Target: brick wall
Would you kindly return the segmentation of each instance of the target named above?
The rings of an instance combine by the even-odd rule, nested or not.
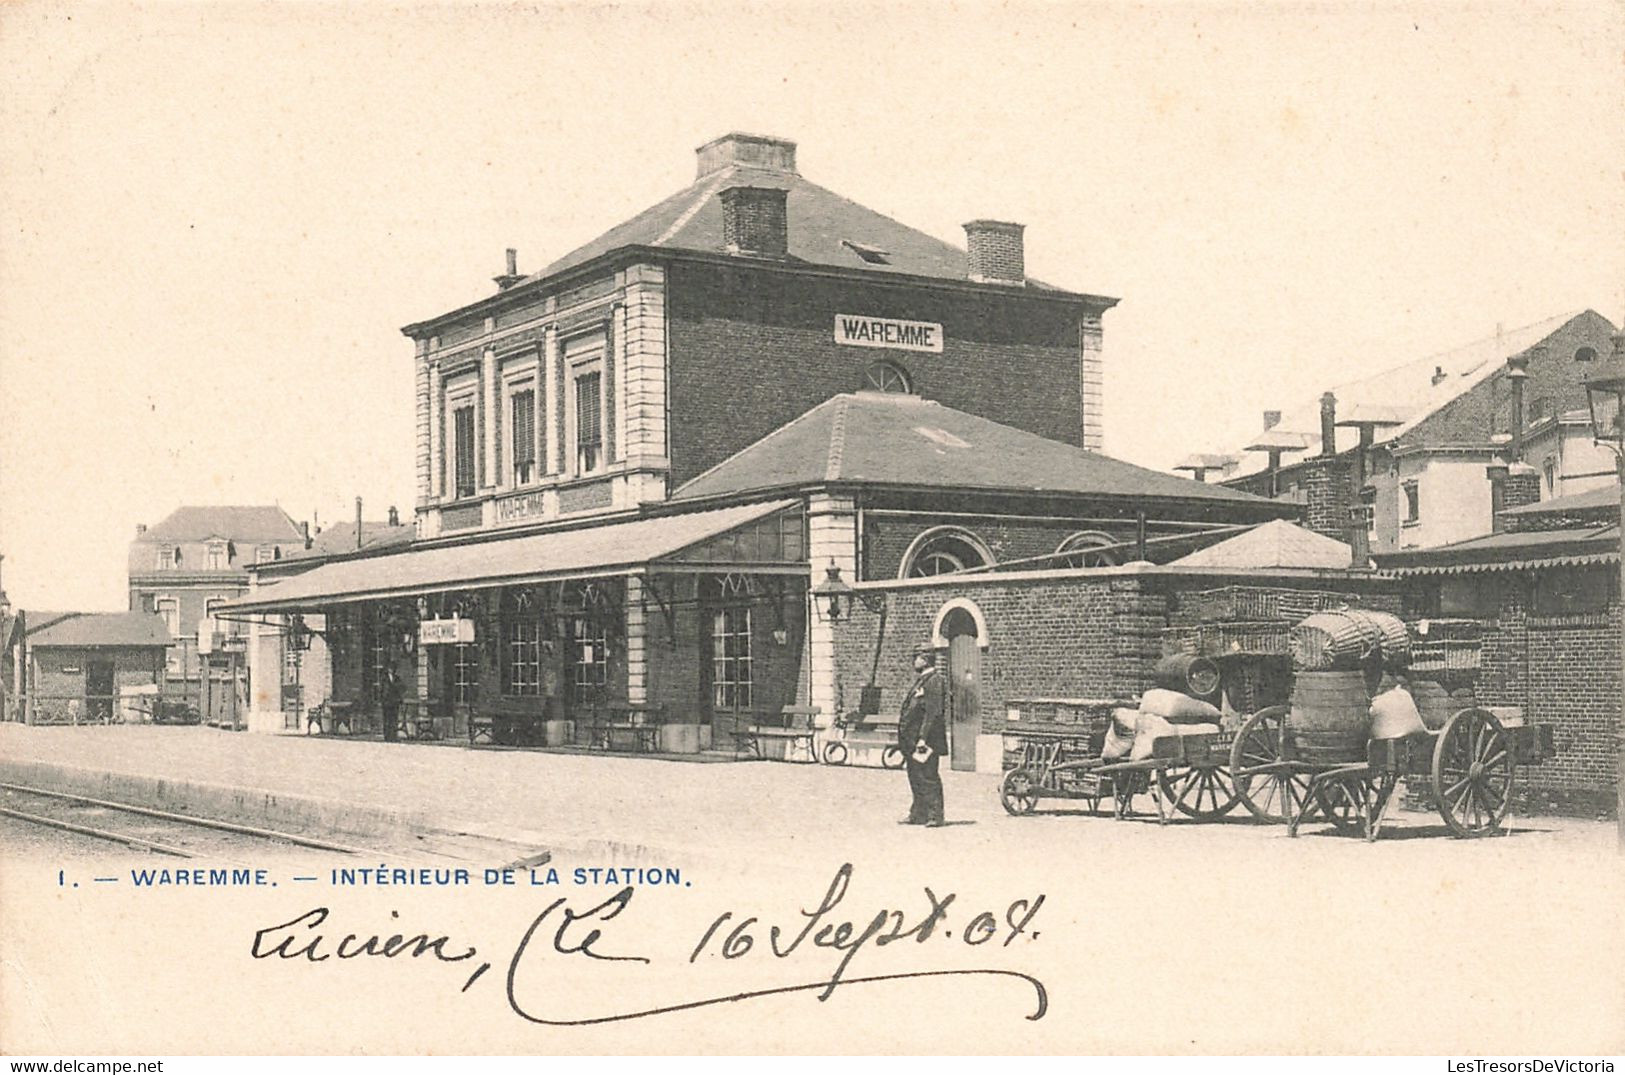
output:
[[[149,649],[118,647],[76,648],[40,647],[29,650],[32,663],[28,692],[36,721],[69,720],[70,700],[79,700],[77,708],[81,721],[88,716],[85,701],[87,673],[91,662],[111,661],[114,667],[113,693],[117,694],[120,687],[149,685],[160,682],[163,673],[154,671],[162,663],[162,656]]]
[[[823,280],[726,267],[674,263],[666,273],[672,425],[670,431],[673,486],[680,484],[837,393],[859,390],[866,367],[884,358],[907,368],[921,396],[1070,444],[1083,445],[1080,322],[1082,306],[1011,294],[985,297],[892,284],[878,276],[872,281]],[[943,323],[944,352],[937,354],[837,345],[832,336],[837,312]]]
[[[1066,537],[1083,530],[1110,532],[1117,540],[1133,540],[1132,522],[1114,529],[1091,523],[1060,521],[1036,521],[1026,522],[974,516],[958,517],[951,515],[888,516],[883,512],[870,512],[864,516],[863,554],[863,578],[878,580],[896,578],[907,550],[917,537],[926,530],[941,526],[950,526],[968,531],[986,544],[997,562],[1031,558],[1053,553]],[[1059,562],[1038,562],[1030,565],[1033,570],[1062,566]],[[1132,550],[1118,550],[1115,556],[1120,561],[1132,558]]]

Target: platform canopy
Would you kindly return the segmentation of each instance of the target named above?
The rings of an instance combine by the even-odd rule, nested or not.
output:
[[[806,569],[798,515],[792,527],[756,527],[798,503],[789,499],[703,511],[652,516],[580,528],[429,547],[332,562],[215,607],[225,613],[316,611],[336,604],[586,576],[669,562],[672,567],[723,563],[715,554],[719,540],[738,532],[750,541],[723,541],[720,546],[737,551],[728,566],[734,569]],[[774,544],[765,538],[783,534],[785,539]]]

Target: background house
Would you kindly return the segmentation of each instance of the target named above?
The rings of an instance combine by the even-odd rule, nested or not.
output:
[[[144,613],[94,613],[43,611],[18,611],[5,640],[6,666],[12,677],[11,719],[33,724],[105,723],[116,720],[147,719],[165,680],[165,651],[171,640],[160,617]]]
[[[277,506],[182,506],[153,526],[140,525],[129,547],[128,582],[130,611],[159,615],[172,641],[166,654],[166,694],[198,705],[205,721],[236,721],[247,712],[246,669],[237,656],[245,642],[242,626],[226,622],[216,624],[220,637],[199,639],[199,624],[220,604],[248,590],[250,564],[271,562],[304,545],[304,531]],[[212,651],[210,656],[200,654],[200,648]]]

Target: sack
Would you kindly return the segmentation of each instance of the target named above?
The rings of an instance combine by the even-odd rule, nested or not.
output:
[[[1134,740],[1129,756],[1130,760],[1138,761],[1152,757],[1154,743],[1157,738],[1178,734],[1173,724],[1159,714],[1142,712],[1139,719]]]
[[[1134,743],[1134,736],[1132,730],[1126,735],[1120,732],[1116,721],[1114,719],[1106,734],[1101,756],[1103,761],[1119,761],[1129,756]],[[1135,713],[1131,709],[1126,712]]]
[[[1137,728],[1140,712],[1137,708],[1120,708],[1112,709],[1111,727],[1124,739],[1132,740]]]
[[[1217,736],[1220,732],[1220,726],[1216,724],[1206,723],[1173,725],[1174,732],[1180,736],[1210,735]]]
[[[1218,723],[1221,718],[1220,710],[1209,703],[1178,692],[1162,688],[1155,688],[1145,692],[1140,701],[1139,712],[1143,714],[1155,714],[1174,724],[1204,723]]]
[[[1374,697],[1369,710],[1371,719],[1370,734],[1371,739],[1396,739],[1423,732],[1427,730],[1414,699],[1405,688],[1397,686]]]

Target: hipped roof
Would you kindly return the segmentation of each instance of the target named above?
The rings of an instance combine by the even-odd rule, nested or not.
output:
[[[1150,470],[914,396],[895,393],[861,392],[835,396],[681,486],[672,499],[689,500],[831,484],[864,484],[925,489],[975,490],[1007,494],[1045,494],[1079,497],[1175,498],[1253,510],[1260,515],[1278,516],[1288,509],[1245,492]]]
[[[1351,551],[1349,545],[1284,520],[1273,520],[1172,562],[1169,566],[1225,568],[1348,568],[1351,563]]]
[[[49,611],[29,611],[24,614],[28,644],[34,647],[100,648],[105,647],[167,647],[172,642],[162,617],[156,614],[137,612],[99,613]]]

